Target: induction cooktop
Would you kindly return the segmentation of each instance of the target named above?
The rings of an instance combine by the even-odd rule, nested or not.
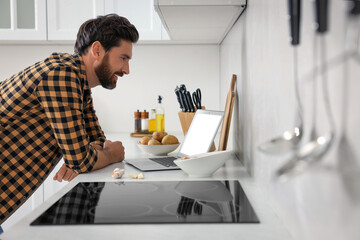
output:
[[[259,223],[259,220],[243,190],[239,182],[234,180],[224,181],[147,181],[125,182],[80,182],[29,225],[66,225],[89,224],[123,224],[182,223]]]

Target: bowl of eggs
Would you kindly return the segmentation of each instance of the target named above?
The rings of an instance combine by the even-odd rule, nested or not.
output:
[[[163,132],[155,132],[150,136],[146,136],[141,138],[138,143],[138,147],[145,153],[152,155],[166,155],[171,152],[172,152],[177,149],[180,144],[177,138],[173,135],[169,135]]]

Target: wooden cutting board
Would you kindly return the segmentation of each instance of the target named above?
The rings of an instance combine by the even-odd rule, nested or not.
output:
[[[139,137],[150,136],[151,138],[152,134],[153,133],[132,133],[134,132],[130,133],[130,136],[133,137]]]
[[[235,74],[232,75],[232,80],[231,80],[229,92],[228,91],[227,97],[223,122],[221,132],[219,143],[218,151],[222,151],[227,149],[227,145],[232,115],[235,97],[236,92],[235,91],[235,87],[237,78]]]

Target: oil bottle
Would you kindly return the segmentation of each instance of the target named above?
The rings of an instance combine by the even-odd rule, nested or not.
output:
[[[165,130],[165,115],[164,108],[162,106],[162,96],[159,95],[158,98],[158,105],[156,109],[156,131],[160,132],[164,132]]]
[[[155,132],[156,130],[156,109],[151,109],[150,113],[149,122],[149,132]]]

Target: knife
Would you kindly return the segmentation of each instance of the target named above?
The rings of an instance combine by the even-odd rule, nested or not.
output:
[[[185,93],[183,91],[179,91],[180,95],[180,98],[183,105],[183,112],[188,112],[189,110],[189,108],[187,102]]]
[[[175,93],[177,97],[177,99],[179,103],[181,109],[183,112],[184,107],[182,102],[180,98],[180,90],[178,86],[176,86],[175,91]]]
[[[186,96],[186,99],[189,107],[188,111],[189,109],[189,112],[195,112],[195,108],[193,104],[191,96],[189,91],[187,91],[185,92]]]
[[[185,92],[187,90],[185,84],[181,84],[180,86],[180,90],[181,92]]]

